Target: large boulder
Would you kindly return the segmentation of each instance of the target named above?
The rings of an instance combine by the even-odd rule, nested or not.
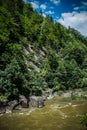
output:
[[[19,97],[19,103],[22,107],[23,108],[27,108],[28,106],[28,101],[25,96],[21,95]]]
[[[18,105],[18,101],[16,100],[12,100],[14,101],[9,101],[6,107],[6,113],[9,113],[13,111],[13,108],[14,110],[17,105]]]
[[[30,99],[30,104],[33,108],[34,107],[40,108],[44,106],[44,101],[42,97],[40,96],[31,96]]]

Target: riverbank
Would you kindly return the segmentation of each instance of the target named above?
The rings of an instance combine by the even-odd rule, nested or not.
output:
[[[42,96],[32,96],[27,99],[25,96],[21,95],[19,96],[19,100],[15,100],[9,101],[6,99],[7,100],[2,100],[1,98],[0,103],[0,114],[9,113],[13,112],[13,110],[19,110],[23,111],[22,110],[27,108],[28,109],[31,111],[33,108],[41,108],[45,106],[45,102],[46,100],[50,100],[56,97],[57,95],[58,99],[58,100],[65,101],[77,100],[78,101],[83,101],[87,100],[87,91],[81,89],[77,89],[64,91],[53,92],[53,90],[52,89],[48,89]]]

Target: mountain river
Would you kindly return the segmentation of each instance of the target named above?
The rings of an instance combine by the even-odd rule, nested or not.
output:
[[[20,111],[15,110],[13,113],[3,114],[5,115],[0,115],[0,130],[84,130],[84,128],[80,123],[80,118],[83,113],[87,111],[87,101],[68,101],[61,100],[57,97],[54,98],[50,100],[45,101],[45,107],[41,108],[35,108],[28,110],[30,109],[24,109]]]

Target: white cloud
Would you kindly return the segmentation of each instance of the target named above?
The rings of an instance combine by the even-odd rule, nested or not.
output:
[[[82,11],[80,10],[87,10],[87,7],[85,6],[81,6],[79,7],[74,7],[74,11],[75,9],[76,11],[78,10]]]
[[[41,4],[40,7],[43,11],[44,10],[48,7],[44,4]]]
[[[80,7],[74,7],[74,10],[79,10]]]
[[[74,10],[78,11],[76,10],[78,10],[82,11],[80,10],[87,10],[87,2],[82,1],[81,4],[82,5],[78,7],[74,7]]]
[[[55,13],[54,11],[47,11],[43,13],[42,16],[45,17],[48,15],[51,15]]]
[[[87,6],[87,2],[82,1],[82,5]]]
[[[72,13],[63,13],[62,16],[58,21],[59,22],[66,26],[66,27],[70,26],[76,29],[82,33],[83,35],[87,36],[87,12],[85,11],[81,11],[80,13],[78,12],[73,11]]]
[[[54,11],[46,11],[48,12],[44,12],[49,15],[50,14],[54,14]]]
[[[41,15],[44,17],[46,17],[46,14],[44,13]]]
[[[30,2],[33,8],[35,9],[39,8],[39,4],[36,0],[35,2]]]
[[[53,4],[58,5],[60,2],[60,0],[50,0],[50,2],[55,3]]]

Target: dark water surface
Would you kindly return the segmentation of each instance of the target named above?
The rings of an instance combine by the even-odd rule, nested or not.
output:
[[[58,97],[57,97],[53,99],[45,102],[45,106],[44,108],[34,109],[30,111],[31,110],[27,109],[20,111],[14,111],[11,115],[11,113],[0,116],[0,130],[84,130],[84,128],[80,123],[80,118],[81,114],[82,114],[87,111],[87,101],[59,101]]]

